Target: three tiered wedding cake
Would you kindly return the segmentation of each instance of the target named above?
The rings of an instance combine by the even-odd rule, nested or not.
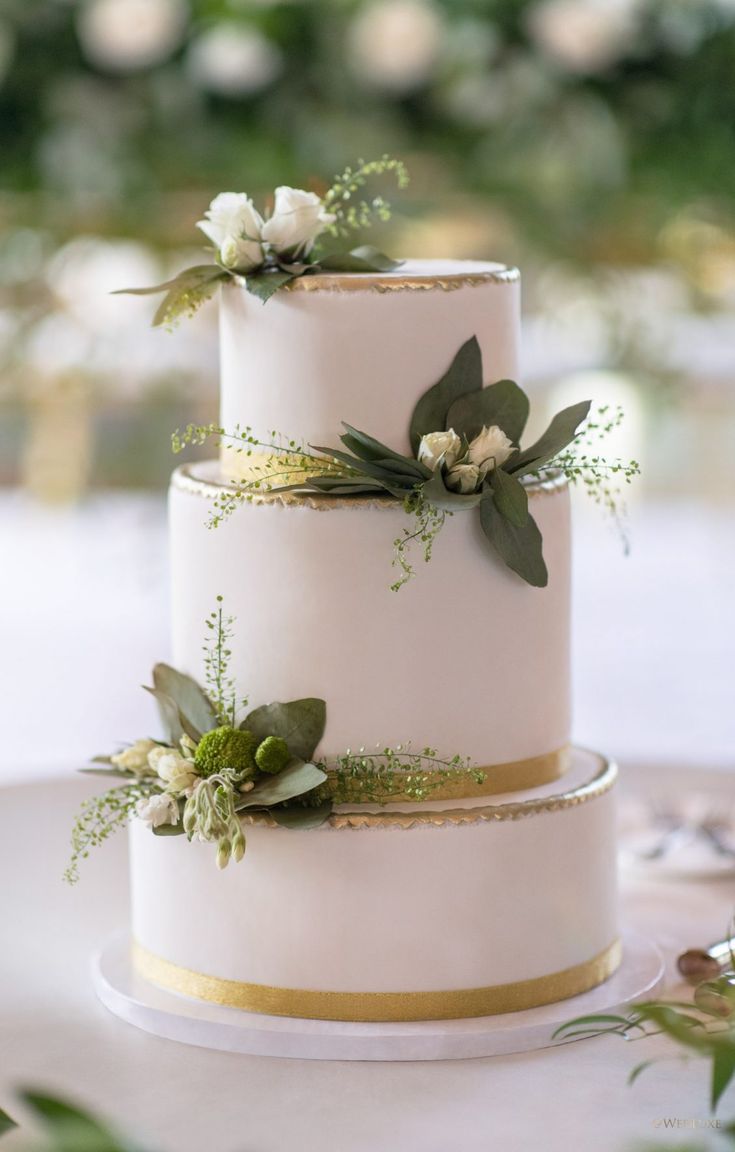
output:
[[[201,626],[219,595],[237,621],[231,668],[238,694],[261,700],[319,697],[327,702],[326,726],[313,759],[328,765],[347,750],[405,746],[461,754],[481,769],[475,777],[440,778],[427,800],[337,804],[318,827],[283,828],[266,812],[241,813],[249,846],[242,865],[219,873],[207,844],[154,836],[139,820],[132,826],[133,926],[136,969],[155,984],[220,1004],[271,1014],[355,1021],[413,1020],[480,1016],[534,1006],[575,995],[605,980],[619,964],[612,792],[616,770],[599,756],[570,748],[569,658],[570,536],[568,488],[562,476],[526,479],[530,510],[543,538],[548,584],[534,588],[492,554],[475,514],[449,517],[430,558],[404,591],[392,590],[386,544],[401,535],[405,512],[391,494],[279,490],[250,483],[266,453],[235,453],[228,441],[218,462],[182,467],[173,474],[170,498],[174,665],[195,679],[205,678]],[[316,275],[298,280],[263,306],[235,282],[224,289],[221,302],[222,426],[286,432],[305,445],[327,445],[345,419],[408,452],[411,415],[429,383],[443,376],[460,346],[476,336],[487,382],[519,377],[519,279],[517,271],[488,263],[409,262],[390,272]],[[212,511],[244,483],[249,496],[215,531],[206,525]]]

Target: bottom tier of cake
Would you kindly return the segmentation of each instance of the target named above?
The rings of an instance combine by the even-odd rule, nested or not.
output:
[[[253,1012],[304,1018],[364,1021],[456,1019],[520,1010],[568,998],[598,985],[614,972],[620,961],[617,919],[614,807],[615,766],[593,753],[575,749],[562,791],[559,782],[497,800],[467,799],[448,809],[445,802],[340,809],[320,828],[296,831],[278,827],[265,815],[244,823],[248,847],[243,862],[218,873],[210,845],[154,835],[136,820],[131,829],[134,965],[139,974],[156,984],[192,997]]]

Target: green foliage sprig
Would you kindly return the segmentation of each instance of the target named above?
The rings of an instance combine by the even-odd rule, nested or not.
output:
[[[82,860],[87,859],[92,849],[101,845],[115,833],[127,824],[139,800],[152,794],[157,789],[154,781],[136,780],[129,784],[111,789],[84,802],[75,821],[72,832],[72,853],[69,864],[64,873],[64,879],[70,884],[75,884],[79,877],[79,866]]]
[[[554,1032],[553,1038],[567,1040],[596,1035],[615,1035],[627,1040],[639,1040],[652,1035],[665,1035],[680,1049],[680,1058],[698,1057],[711,1061],[710,1106],[714,1113],[724,1093],[735,1077],[735,972],[729,971],[717,978],[698,985],[694,992],[693,1003],[674,1001],[653,1001],[637,1004],[627,1015],[597,1014],[580,1017],[566,1023]],[[628,1081],[632,1085],[646,1069],[659,1062],[656,1058],[639,1062],[629,1074]]]
[[[165,294],[153,317],[153,326],[175,327],[182,318],[193,316],[201,305],[213,296],[220,284],[235,279],[264,304],[277,292],[302,276],[322,272],[386,272],[394,270],[401,264],[371,245],[361,245],[350,250],[327,249],[321,241],[315,242],[320,232],[343,238],[353,231],[366,229],[375,223],[390,220],[392,206],[380,195],[353,202],[353,196],[373,178],[387,174],[394,175],[399,189],[405,188],[410,180],[403,161],[384,155],[380,159],[369,161],[359,160],[335,178],[320,203],[331,223],[324,223],[311,240],[297,245],[296,252],[283,250],[248,230],[247,234],[231,237],[231,241],[248,240],[260,255],[255,266],[232,267],[223,249],[213,248],[214,262],[186,268],[168,281],[148,287],[120,289],[119,294],[146,295]]]
[[[449,783],[458,782],[482,784],[487,776],[484,772],[472,766],[470,759],[459,755],[441,757],[434,748],[426,747],[418,752],[412,752],[410,743],[393,748],[377,746],[374,752],[361,747],[356,753],[348,750],[329,765],[330,778],[328,783],[317,790],[317,795],[328,793],[334,803],[388,803],[397,796],[404,797],[416,802],[425,800]]]
[[[230,433],[220,427],[192,425],[175,433],[171,444],[177,453],[187,444],[199,444],[210,436],[251,457],[256,449],[266,454],[266,463],[253,462],[251,479],[233,483],[215,498],[209,524],[214,528],[242,502],[268,492],[307,491],[351,497],[370,494],[399,500],[415,524],[394,540],[394,563],[401,572],[391,589],[399,590],[412,576],[411,544],[421,543],[426,561],[448,514],[478,508],[483,535],[500,559],[529,585],[543,588],[548,581],[540,531],[529,509],[528,486],[556,474],[583,485],[593,498],[618,517],[620,509],[618,480],[628,484],[639,471],[638,462],[609,461],[577,451],[576,443],[609,434],[623,417],[619,411],[603,408],[590,420],[590,401],[576,403],[555,414],[544,434],[524,449],[520,443],[529,414],[529,399],[515,381],[503,380],[484,386],[481,350],[474,336],[461,346],[444,375],[418,400],[410,421],[411,457],[401,453],[345,422],[340,447],[301,444],[272,432],[270,441],[259,438],[249,426]]]

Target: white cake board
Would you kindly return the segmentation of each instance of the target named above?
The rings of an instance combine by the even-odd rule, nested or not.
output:
[[[122,1019],[154,1035],[192,1045],[241,1054],[303,1059],[412,1061],[462,1059],[514,1053],[552,1046],[552,1033],[562,1023],[584,1014],[614,1011],[634,1001],[654,995],[662,982],[664,967],[659,950],[652,942],[633,934],[624,934],[622,967],[606,982],[589,992],[561,1002],[521,1012],[463,1020],[397,1023],[351,1023],[298,1019],[260,1015],[198,1001],[159,988],[142,979],[131,969],[129,937],[117,935],[93,960],[94,989],[105,1006]]]

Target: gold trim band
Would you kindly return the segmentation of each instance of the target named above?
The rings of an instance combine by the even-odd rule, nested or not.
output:
[[[290,989],[223,979],[191,971],[151,953],[135,942],[132,954],[134,968],[138,974],[158,986],[189,997],[249,1012],[286,1017],[354,1022],[400,1022],[471,1018],[520,1011],[567,999],[590,990],[608,979],[618,968],[622,955],[621,942],[617,940],[591,959],[561,971],[535,978],[484,987],[441,991],[397,992],[342,992]]]
[[[498,264],[482,270],[438,274],[404,273],[399,270],[393,274],[333,273],[322,273],[300,277],[285,286],[287,291],[302,292],[329,291],[351,292],[368,291],[382,293],[402,291],[452,291],[467,287],[475,287],[489,284],[510,283],[520,280],[520,271],[515,267]]]
[[[477,771],[485,774],[484,781],[477,783],[467,779],[445,779],[446,774],[440,771],[420,771],[420,776],[428,782],[426,801],[457,800],[486,797],[536,788],[560,779],[568,769],[571,749],[567,746],[553,752],[517,761],[478,767]],[[320,788],[331,797],[341,795],[340,804],[360,803],[359,789],[356,796],[344,795],[345,786],[338,783],[333,773],[329,772],[327,781]],[[416,802],[414,796],[407,792],[393,794],[390,803],[406,803]]]

